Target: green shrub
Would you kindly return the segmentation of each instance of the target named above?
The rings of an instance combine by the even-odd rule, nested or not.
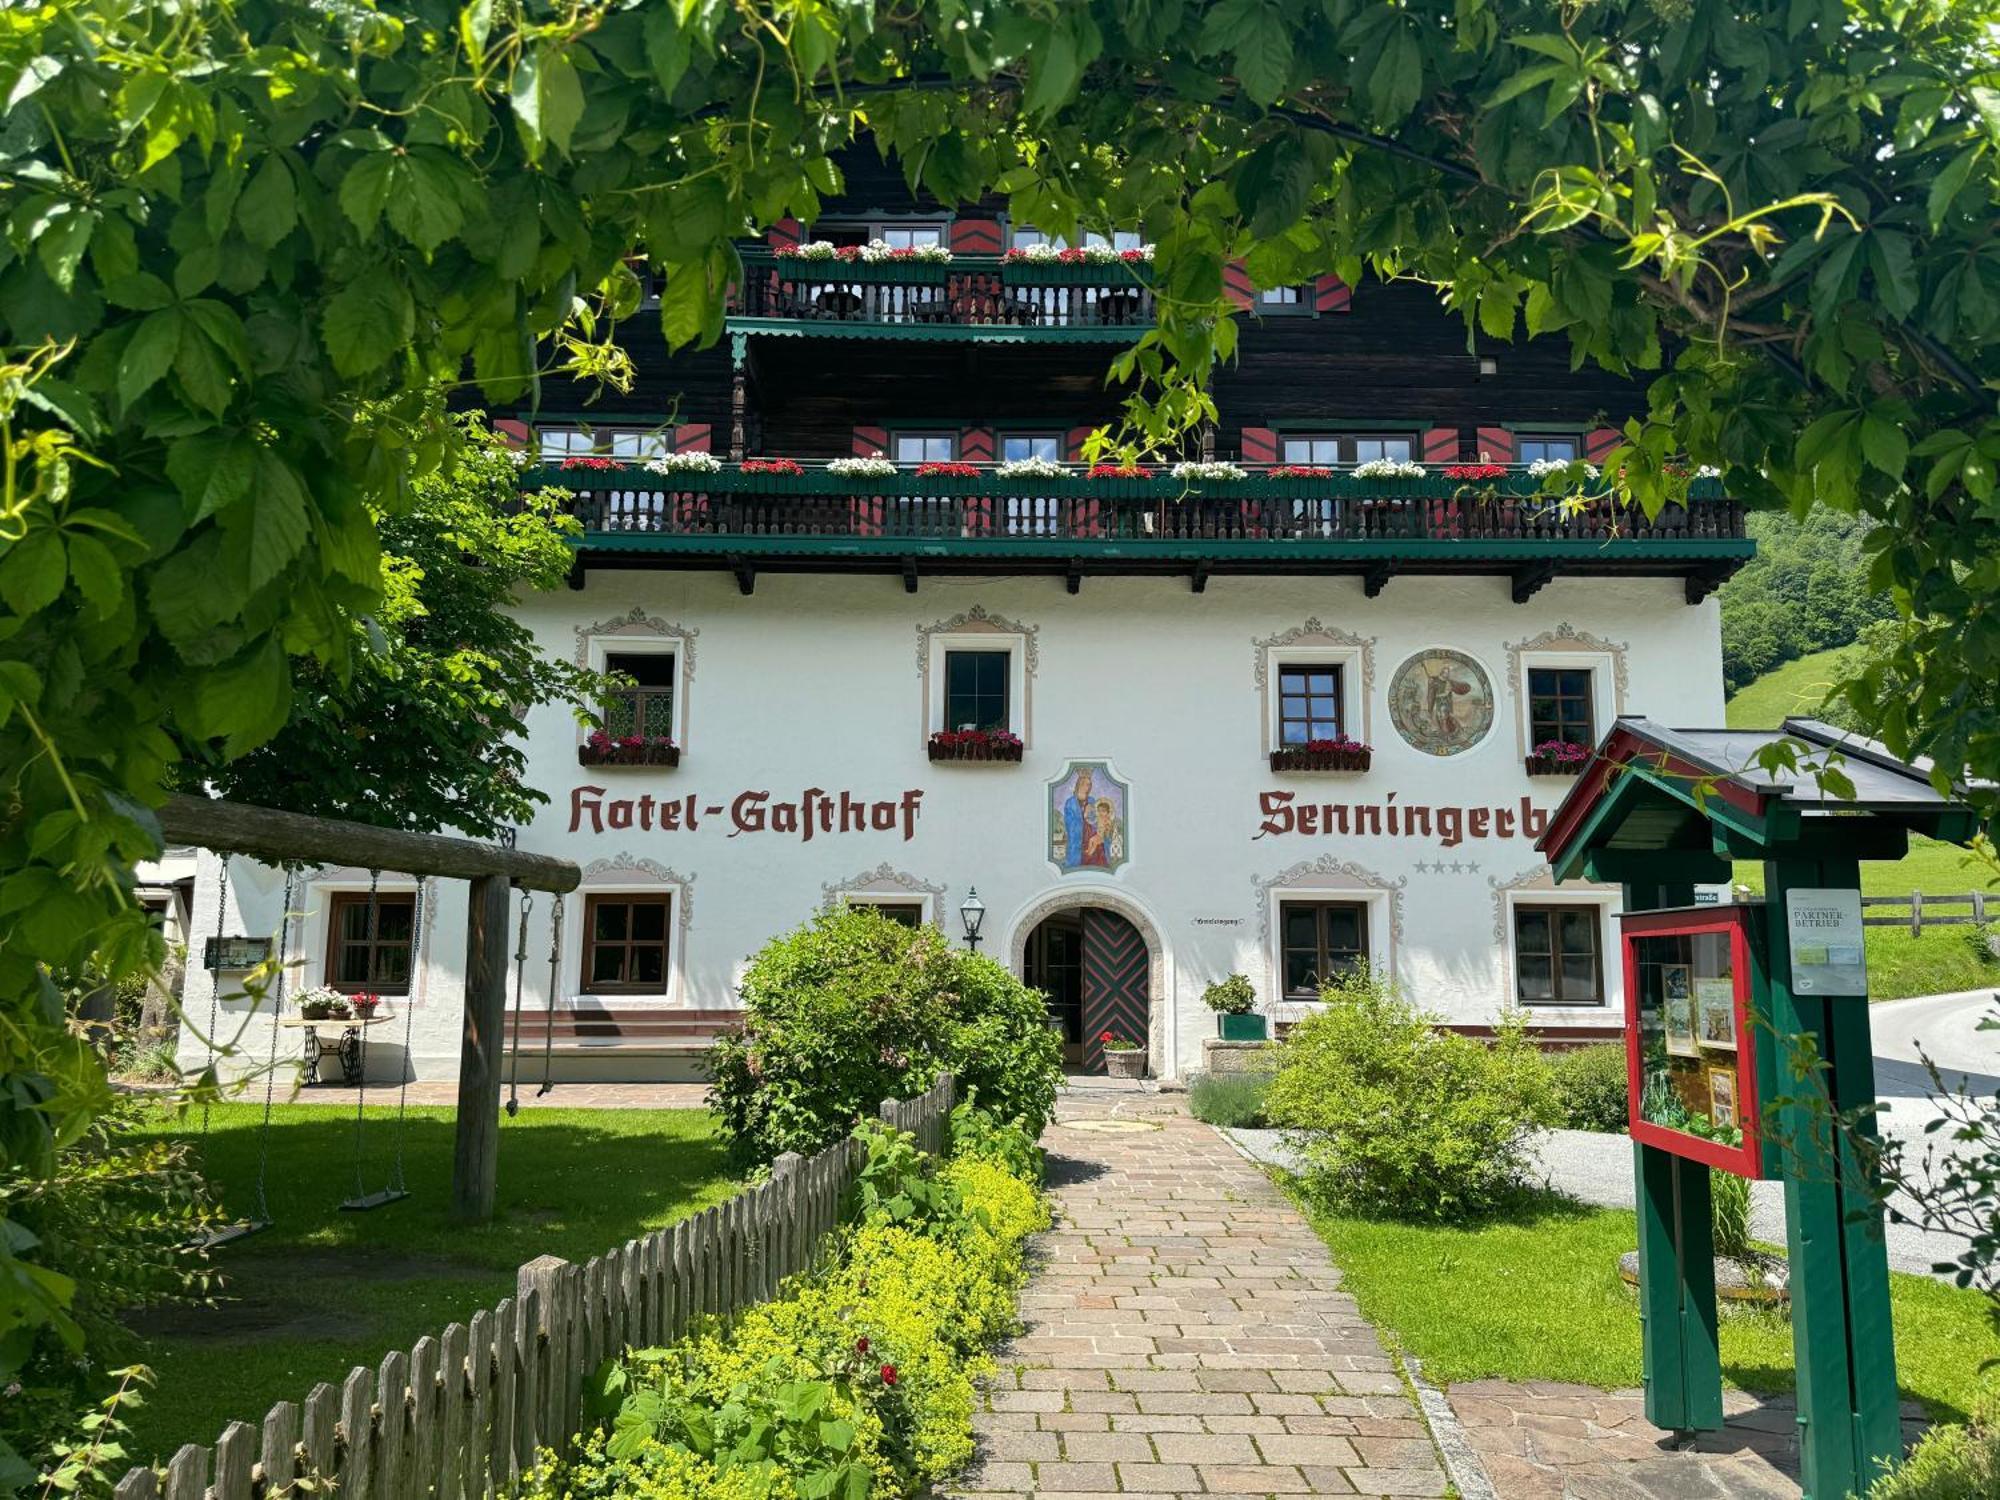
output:
[[[1261,1073],[1202,1074],[1192,1080],[1189,1089],[1189,1109],[1197,1119],[1224,1128],[1262,1128],[1268,1123],[1267,1098],[1273,1074]]]
[[[587,1435],[565,1458],[548,1457],[525,1486],[522,1500],[798,1500],[866,1495],[882,1500],[921,1493],[961,1468],[973,1454],[974,1380],[991,1366],[984,1349],[1013,1329],[1025,1238],[1049,1223],[1038,1190],[995,1161],[967,1155],[919,1174],[944,1190],[952,1212],[897,1220],[886,1196],[862,1205],[831,1268],[791,1285],[783,1298],[748,1309],[731,1328],[712,1323],[670,1348],[637,1351],[601,1371],[592,1400],[609,1428]],[[880,1176],[903,1161],[911,1138],[901,1135],[882,1146]]]
[[[1600,1043],[1555,1054],[1549,1058],[1552,1081],[1561,1124],[1572,1129],[1606,1132],[1623,1132],[1629,1124],[1627,1055],[1623,1043]]]
[[[1729,1172],[1711,1171],[1711,1211],[1714,1253],[1724,1258],[1743,1259],[1749,1255],[1751,1248],[1750,1225],[1750,1184],[1748,1179]]]
[[[953,948],[936,928],[910,929],[860,905],[821,915],[791,934],[773,940],[752,959],[743,982],[744,1030],[721,1040],[713,1051],[711,1102],[720,1113],[740,1159],[760,1162],[787,1150],[811,1153],[833,1142],[887,1098],[919,1094],[947,1069],[999,1119],[1018,1119],[1037,1137],[1050,1115],[1061,1074],[1061,1041],[1048,1026],[1044,999],[996,963]]]
[[[1248,1014],[1255,1008],[1256,992],[1248,977],[1240,973],[1232,973],[1225,979],[1211,984],[1205,989],[1202,998],[1205,1005],[1217,1014],[1232,1015]]]
[[[957,1160],[974,1160],[994,1163],[1024,1181],[1039,1184],[1045,1177],[1045,1159],[1036,1135],[1030,1131],[1024,1118],[1002,1121],[972,1098],[962,1101],[954,1110],[950,1120],[951,1154]]]
[[[2000,1390],[1989,1392],[1976,1404],[1969,1424],[1936,1425],[1927,1431],[1900,1466],[1871,1486],[1867,1492],[1868,1500],[1990,1500],[2000,1493]]]
[[[1288,1130],[1304,1164],[1304,1184],[1325,1205],[1347,1211],[1456,1221],[1495,1210],[1515,1198],[1527,1178],[1529,1136],[1557,1117],[1548,1067],[1527,1037],[1518,1016],[1505,1016],[1491,1045],[1440,1029],[1384,982],[1362,970],[1325,987],[1325,1010],[1294,1028],[1280,1052],[1280,1067],[1267,1098],[1272,1122]]]

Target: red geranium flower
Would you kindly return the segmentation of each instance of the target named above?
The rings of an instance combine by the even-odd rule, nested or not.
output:
[[[977,466],[969,463],[952,461],[929,461],[918,464],[915,470],[916,475],[920,477],[978,477],[980,471]]]
[[[559,468],[564,471],[586,470],[591,471],[610,471],[620,467],[618,461],[607,457],[595,456],[573,456],[563,460]]]
[[[739,466],[740,473],[799,476],[805,472],[796,461],[789,458],[755,458],[743,460]]]
[[[1153,471],[1147,467],[1135,464],[1098,463],[1090,467],[1086,474],[1087,479],[1148,479],[1153,477]]]
[[[1317,465],[1282,464],[1271,467],[1267,472],[1270,477],[1283,478],[1331,478],[1333,472],[1330,467]]]
[[[864,1336],[857,1339],[855,1347],[857,1353],[864,1356],[868,1353],[870,1346],[870,1341]]]
[[[883,1364],[880,1369],[880,1376],[885,1385],[892,1386],[897,1383],[898,1377],[896,1367],[892,1364]]]
[[[1505,477],[1508,471],[1505,465],[1489,463],[1449,465],[1443,469],[1443,476],[1448,479],[1466,481],[1491,480]]]

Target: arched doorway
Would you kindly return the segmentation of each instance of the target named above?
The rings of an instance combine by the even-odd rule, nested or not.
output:
[[[1063,1033],[1066,1061],[1091,1072],[1101,1068],[1103,1059],[1102,1036],[1106,1031],[1154,1050],[1150,1026],[1152,957],[1146,940],[1135,923],[1108,907],[1082,905],[1050,914],[1028,931],[1021,959],[1022,979],[1048,996],[1050,1019]]]

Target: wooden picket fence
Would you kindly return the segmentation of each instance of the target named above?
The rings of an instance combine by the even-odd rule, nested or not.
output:
[[[384,1358],[376,1370],[356,1366],[338,1388],[322,1382],[302,1402],[278,1402],[257,1426],[232,1422],[212,1448],[189,1443],[178,1450],[163,1470],[134,1468],[115,1487],[116,1500],[273,1500],[280,1496],[372,1500],[505,1500],[543,1449],[560,1450],[581,1431],[584,1382],[623,1348],[670,1343],[706,1317],[724,1318],[777,1294],[786,1279],[817,1267],[865,1152],[858,1137],[849,1136],[808,1159],[791,1152],[776,1159],[771,1179],[712,1208],[578,1265],[546,1256],[519,1267],[517,1295]],[[882,1102],[881,1118],[915,1135],[926,1152],[943,1154],[956,1095],[954,1079],[945,1074],[921,1097]]]

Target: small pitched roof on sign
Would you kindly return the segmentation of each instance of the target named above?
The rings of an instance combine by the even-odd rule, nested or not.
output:
[[[1728,858],[1764,858],[1777,851],[1846,845],[1852,858],[1899,858],[1911,831],[1961,843],[1978,830],[1977,814],[1962,800],[1963,785],[1946,794],[1936,788],[1932,761],[1903,761],[1878,742],[1810,718],[1789,718],[1774,730],[1668,728],[1641,717],[1620,717],[1596,751],[1591,764],[1555,812],[1537,845],[1560,880],[1595,871],[1598,879],[1623,879],[1641,855],[1680,860],[1683,878],[1726,880]],[[1781,738],[1796,743],[1805,767],[1770,771],[1756,762],[1761,750]],[[1852,784],[1852,795],[1837,795],[1815,772],[1831,764]],[[1710,861],[1720,873],[1701,873]]]

